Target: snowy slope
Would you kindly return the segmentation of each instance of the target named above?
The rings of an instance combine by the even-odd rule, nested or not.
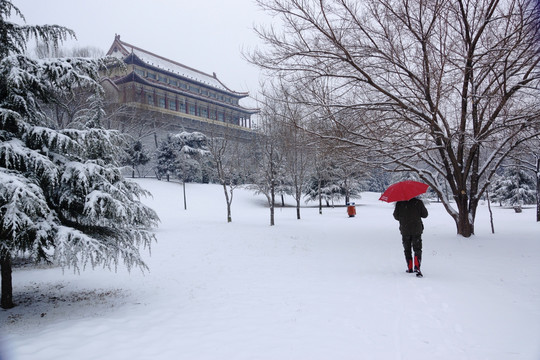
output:
[[[377,200],[379,194],[366,193],[357,202],[357,217],[348,218],[344,207],[324,208],[321,216],[316,208],[302,208],[302,221],[295,220],[295,208],[276,209],[276,226],[269,227],[269,215],[263,198],[245,190],[236,190],[232,208],[233,223],[227,224],[223,190],[217,185],[187,184],[188,211],[183,210],[181,185],[145,179],[138,181],[155,195],[145,201],[157,210],[162,222],[157,232],[158,241],[146,258],[150,273],[119,271],[87,270],[79,275],[56,268],[35,269],[27,267],[14,271],[15,300],[20,306],[0,313],[2,360],[57,359],[266,359],[270,360],[297,359],[411,359],[540,360],[540,224],[535,222],[535,209],[526,209],[520,214],[494,206],[495,234],[491,234],[487,209],[484,205],[479,211],[475,236],[467,240],[455,235],[455,225],[439,203],[428,204],[429,217],[425,220],[423,280],[406,273],[397,223],[392,217],[393,206]]]

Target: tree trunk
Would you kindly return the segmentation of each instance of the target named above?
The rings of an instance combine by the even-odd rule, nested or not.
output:
[[[536,221],[539,222],[540,222],[540,158],[538,158],[536,164],[536,172],[537,188],[537,192],[536,196],[537,200],[537,204]]]
[[[467,238],[474,234],[474,224],[471,224],[466,213],[464,217],[461,212],[456,220],[457,230],[458,235],[462,235],[462,236]]]
[[[11,258],[9,254],[1,258],[0,257],[1,275],[1,297],[0,308],[7,309],[12,308],[16,305],[13,302],[12,279],[12,269]]]
[[[490,203],[490,200],[489,193],[486,189],[486,193],[488,208],[490,216],[490,221],[491,229],[493,234],[495,233],[494,228],[493,215]]]
[[[187,210],[187,202],[186,191],[185,182],[183,179],[183,195],[184,209]]]
[[[298,187],[296,187],[295,199],[296,201],[296,208],[297,220],[300,220],[301,218],[301,198],[302,194],[301,190],[298,189]]]
[[[318,184],[318,191],[319,209],[319,214],[322,214],[322,203],[321,186],[321,181],[319,177]]]
[[[538,222],[540,222],[540,190],[537,190],[537,207],[536,220]],[[537,189],[540,187],[540,181],[538,181]]]
[[[227,207],[227,221],[228,223],[232,222],[232,217],[231,204],[232,200],[229,196],[229,194],[227,190],[227,186],[224,181],[222,181],[222,185],[226,201]]]
[[[270,225],[273,226],[275,225],[275,186],[273,182],[271,184],[270,192],[271,196],[270,213]]]
[[[458,210],[457,215],[453,216],[456,223],[457,229],[457,234],[467,238],[474,234],[474,218],[471,219],[470,212],[472,210],[472,206],[469,202],[468,197],[464,190],[455,197]]]

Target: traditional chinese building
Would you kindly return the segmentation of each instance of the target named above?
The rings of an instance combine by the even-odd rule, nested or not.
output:
[[[234,138],[241,140],[250,140],[252,135],[252,116],[258,110],[242,107],[239,102],[243,98],[248,97],[248,93],[231,90],[218,79],[215,73],[211,75],[168,59],[122,41],[117,34],[107,54],[123,60],[125,67],[115,69],[103,83],[113,102],[124,105],[132,110],[131,114],[135,114],[136,120],[151,126],[157,146],[157,139],[165,134],[183,131],[199,131],[209,136],[222,136],[225,132]]]

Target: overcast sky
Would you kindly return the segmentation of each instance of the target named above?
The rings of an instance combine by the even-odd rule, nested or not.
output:
[[[209,74],[215,72],[220,80],[231,89],[238,91],[249,91],[251,96],[255,96],[258,90],[259,70],[244,60],[241,53],[243,49],[253,49],[260,42],[252,29],[255,24],[269,22],[269,16],[261,11],[252,0],[63,0],[13,0],[14,5],[20,9],[29,25],[58,24],[74,30],[78,39],[77,43],[65,45],[68,47],[83,46],[91,46],[99,48],[106,52],[112,44],[115,34],[121,35],[121,39],[126,42]]]

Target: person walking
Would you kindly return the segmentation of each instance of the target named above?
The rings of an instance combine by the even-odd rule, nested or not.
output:
[[[402,241],[404,249],[405,258],[407,263],[407,268],[406,272],[411,273],[416,272],[416,276],[421,277],[423,276],[420,269],[422,258],[422,235],[424,227],[423,225],[422,218],[427,218],[428,212],[422,200],[415,197],[407,201],[397,201],[393,214],[394,218],[400,223],[399,227],[402,237]],[[413,267],[413,251],[414,253],[414,270]]]

